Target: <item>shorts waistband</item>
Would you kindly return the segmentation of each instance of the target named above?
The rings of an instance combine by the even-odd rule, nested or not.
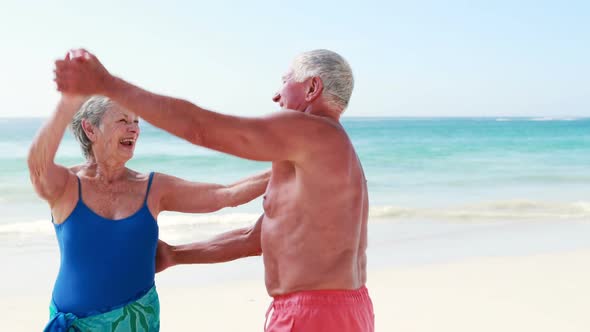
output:
[[[360,304],[370,302],[369,292],[365,285],[360,288],[355,290],[318,290],[300,291],[288,294],[276,296],[273,301],[272,306],[276,309],[286,308],[296,306],[319,305],[343,305]]]

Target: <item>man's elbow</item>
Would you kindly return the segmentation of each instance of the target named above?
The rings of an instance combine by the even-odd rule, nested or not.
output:
[[[186,124],[182,131],[180,135],[182,139],[183,137],[187,141],[195,145],[201,146],[205,146],[206,142],[205,141],[205,132],[202,128],[198,120],[190,118],[185,122]]]
[[[194,145],[201,146],[203,146],[203,134],[197,130],[192,126],[188,125],[185,129],[181,136],[183,138],[190,143]]]

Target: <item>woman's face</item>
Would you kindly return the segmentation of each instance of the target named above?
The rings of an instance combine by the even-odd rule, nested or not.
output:
[[[92,147],[94,155],[97,160],[120,162],[126,162],[132,158],[138,137],[140,133],[139,123],[139,119],[137,115],[114,104],[103,115],[100,125],[94,129],[94,137]]]

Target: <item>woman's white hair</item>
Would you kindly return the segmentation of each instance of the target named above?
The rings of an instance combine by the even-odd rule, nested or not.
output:
[[[346,60],[342,56],[332,51],[323,49],[319,49],[302,53],[294,59],[291,67],[294,80],[298,82],[302,82],[311,77],[318,77],[322,80],[323,86],[323,93],[329,102],[334,104],[343,110],[347,107],[351,96],[354,85],[354,81],[352,71]]]
[[[82,121],[86,120],[95,127],[99,126],[102,120],[104,113],[112,107],[113,103],[111,100],[103,96],[93,96],[86,101],[74,116],[71,124],[71,128],[75,138],[79,141],[83,154],[87,159],[92,157],[92,143],[86,134],[82,126]]]

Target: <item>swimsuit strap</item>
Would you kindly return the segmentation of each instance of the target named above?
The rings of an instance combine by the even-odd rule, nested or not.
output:
[[[146,194],[144,200],[144,204],[147,204],[147,200],[151,186],[153,179],[154,176],[154,172],[151,172],[149,176],[148,186],[147,189]]]
[[[82,197],[81,182],[80,178],[76,175],[77,180],[78,184],[78,188],[79,200],[82,201]]]

